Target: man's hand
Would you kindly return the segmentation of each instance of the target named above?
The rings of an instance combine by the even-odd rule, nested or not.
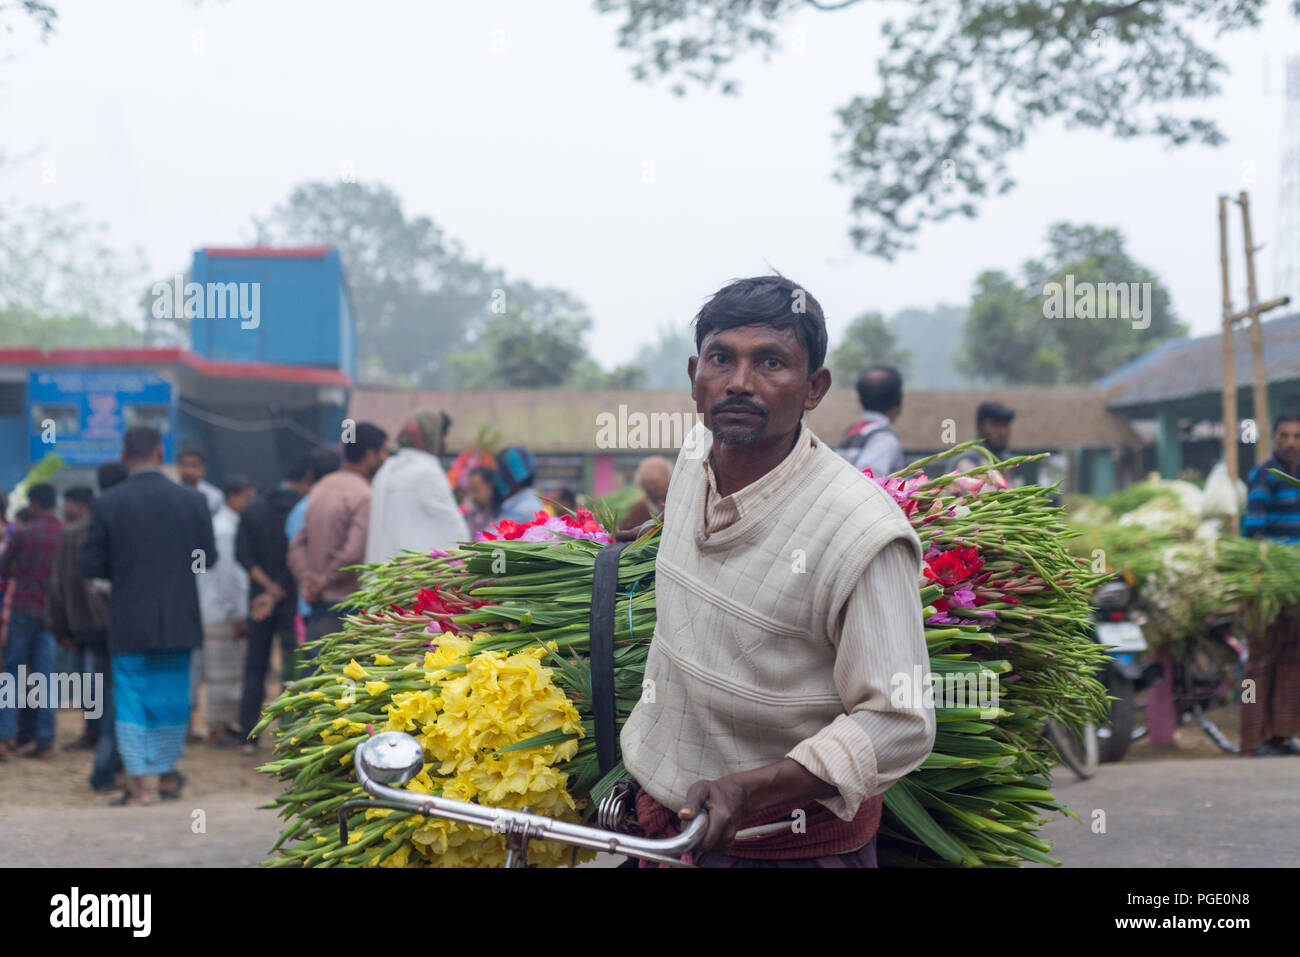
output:
[[[713,851],[726,852],[732,844],[742,821],[751,815],[746,788],[740,775],[733,775],[710,781],[699,781],[689,789],[685,803],[678,815],[683,827],[695,818],[700,808],[708,808],[708,826],[704,837],[695,850],[704,852]]]
[[[247,637],[248,631],[248,624],[246,619],[242,618],[237,618],[234,622],[234,631],[237,638],[243,638]]]
[[[268,593],[263,593],[254,597],[251,603],[249,618],[254,621],[258,622],[268,619],[273,612],[277,601]]]
[[[787,757],[778,762],[755,769],[730,775],[711,781],[698,781],[688,790],[686,800],[678,815],[684,826],[693,820],[700,807],[707,807],[709,818],[706,834],[696,850],[727,852],[744,820],[765,809],[790,802],[804,803],[836,794],[835,788],[810,772],[796,761]]]
[[[304,599],[310,603],[313,603],[319,600],[321,592],[324,586],[324,576],[316,572],[308,571],[303,576],[301,584]]]
[[[632,529],[616,530],[614,537],[615,542],[630,542],[635,540],[643,534],[650,530],[657,524],[654,519],[650,519],[638,527]]]

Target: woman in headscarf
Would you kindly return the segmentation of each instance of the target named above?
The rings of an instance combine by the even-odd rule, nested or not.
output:
[[[536,472],[536,460],[532,453],[524,447],[510,447],[499,453],[495,486],[496,492],[501,501],[496,519],[523,522],[531,521],[538,510],[545,510],[544,505],[532,488]]]
[[[469,539],[469,533],[439,459],[451,421],[443,412],[420,408],[403,423],[396,437],[398,451],[387,459],[372,478],[372,492],[365,561],[369,563],[385,561],[409,549],[427,553],[435,549],[449,550],[457,543]]]

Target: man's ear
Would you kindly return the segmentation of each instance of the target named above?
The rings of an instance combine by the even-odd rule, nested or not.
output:
[[[688,376],[690,380],[691,388],[691,397],[694,401],[696,397],[695,382],[695,377],[698,361],[698,356],[693,356],[688,359]]]
[[[809,382],[810,386],[808,394],[804,402],[804,411],[812,411],[818,406],[830,388],[832,376],[829,369],[822,367],[815,371],[810,377]]]

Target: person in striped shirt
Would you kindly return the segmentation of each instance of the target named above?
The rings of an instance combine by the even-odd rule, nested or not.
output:
[[[1300,608],[1286,608],[1261,636],[1252,636],[1244,679],[1254,682],[1254,702],[1243,702],[1241,753],[1259,756],[1300,754],[1300,664]],[[1271,473],[1272,468],[1294,477],[1300,476],[1300,410],[1290,409],[1277,415],[1273,433],[1274,455],[1254,469],[1249,476],[1249,492],[1242,534],[1290,543],[1300,542],[1300,488]]]

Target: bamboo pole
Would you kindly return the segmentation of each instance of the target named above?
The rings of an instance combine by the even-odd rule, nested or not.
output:
[[[1220,257],[1223,300],[1222,327],[1223,380],[1222,407],[1224,432],[1222,450],[1229,476],[1235,484],[1239,475],[1237,409],[1237,388],[1235,374],[1235,352],[1233,320],[1233,312],[1231,304],[1227,230],[1227,196],[1219,196],[1219,223]]]
[[[1250,315],[1250,336],[1253,366],[1253,402],[1257,436],[1257,466],[1267,460],[1272,455],[1267,390],[1263,353],[1260,304],[1257,297],[1254,263],[1254,247],[1252,238],[1247,193],[1243,190],[1239,195],[1238,203],[1241,207],[1247,272],[1248,311]]]

